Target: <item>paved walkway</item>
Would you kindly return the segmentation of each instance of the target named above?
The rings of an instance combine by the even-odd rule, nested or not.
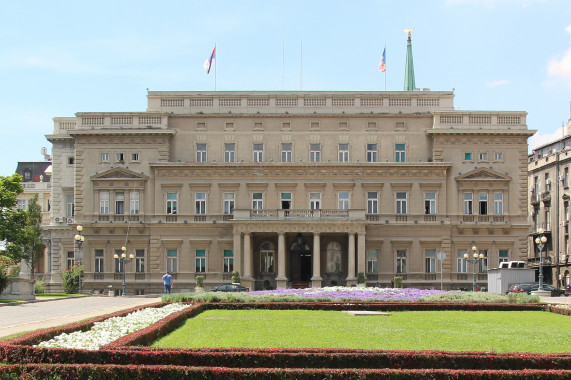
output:
[[[31,302],[14,305],[7,305],[0,307],[0,338],[18,333],[63,325],[138,306],[160,302],[161,297],[109,297],[99,296],[97,297],[82,297],[62,299],[54,299],[44,302]]]

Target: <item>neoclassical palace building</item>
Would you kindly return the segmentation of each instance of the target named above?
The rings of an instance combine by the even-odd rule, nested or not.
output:
[[[61,284],[59,273],[80,260],[85,269],[84,290],[106,290],[109,285],[120,289],[124,272],[128,294],[155,293],[162,288],[161,275],[168,270],[175,275],[174,291],[193,290],[198,275],[203,276],[205,289],[231,281],[231,272],[239,270],[243,284],[250,288],[355,285],[358,272],[364,273],[368,284],[388,285],[394,276],[402,276],[405,286],[458,288],[470,288],[474,272],[479,283],[485,286],[487,268],[508,260],[528,259],[528,226],[527,138],[534,133],[526,127],[526,112],[454,110],[454,92],[425,90],[382,92],[170,92],[149,91],[146,112],[79,112],[73,117],[55,117],[53,134],[46,136],[52,144],[53,165],[51,223],[47,228],[50,286],[56,290]],[[486,257],[474,268],[462,258],[474,247]],[[84,240],[79,254],[74,239],[77,225],[82,225]],[[115,259],[125,246],[128,260]]]

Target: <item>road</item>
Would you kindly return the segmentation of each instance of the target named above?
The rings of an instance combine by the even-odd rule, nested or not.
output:
[[[32,302],[15,305],[16,306],[7,305],[0,307],[0,337],[8,336],[13,334],[45,328],[58,326],[83,320],[97,316],[115,312],[133,307],[160,302],[160,297],[149,298],[139,297],[83,297],[63,299],[56,299],[43,302]]]

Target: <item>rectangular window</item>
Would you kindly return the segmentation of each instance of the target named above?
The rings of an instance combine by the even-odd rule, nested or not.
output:
[[[378,144],[367,144],[367,150],[366,154],[367,162],[377,162],[378,160]]]
[[[407,273],[407,250],[405,249],[403,250],[397,250],[396,267],[396,272],[399,273]]]
[[[284,162],[292,162],[292,144],[290,143],[282,143],[281,146],[281,161]]]
[[[114,259],[114,267],[115,273],[122,273],[124,269],[124,260],[121,260],[120,258],[123,252],[119,249],[114,251],[114,257],[116,254],[117,258]]]
[[[225,143],[224,146],[224,161],[227,162],[235,162],[235,144],[233,143]]]
[[[235,197],[234,193],[224,193],[224,206],[223,204],[224,210],[224,214],[230,215],[233,214],[235,205],[234,197]]]
[[[545,209],[545,230],[551,231],[551,227],[550,210],[549,209]]]
[[[286,193],[281,193],[280,198],[281,205],[281,209],[287,210],[292,208],[292,193],[288,193],[290,192]]]
[[[348,210],[350,206],[349,199],[350,201],[350,196],[349,192],[342,192],[338,193],[338,209],[343,210]]]
[[[123,161],[124,163],[125,156],[124,158],[124,153],[116,153],[116,162],[122,163]]]
[[[377,214],[378,212],[378,193],[376,192],[367,192],[367,213],[370,214]]]
[[[480,152],[479,155],[479,160],[482,161],[488,161],[488,153],[486,152]]]
[[[465,152],[464,155],[464,160],[467,161],[471,161],[472,159],[472,153],[470,152]]]
[[[27,200],[25,199],[18,199],[17,202],[17,208],[21,210],[27,210]]]
[[[488,213],[488,194],[486,193],[480,193],[479,196],[479,214],[482,215],[487,215]]]
[[[234,270],[234,263],[233,250],[224,250],[223,253],[223,269],[224,273],[232,273]]]
[[[140,196],[139,192],[131,192],[130,195],[130,214],[134,215],[138,215],[140,212]]]
[[[104,162],[109,162],[109,153],[101,153],[101,161]]]
[[[473,194],[471,193],[464,193],[464,214],[467,215],[472,215],[473,213]]]
[[[494,155],[494,160],[497,161],[503,161],[503,153],[501,152],[495,152]]]
[[[398,162],[405,162],[406,160],[406,145],[404,144],[395,144],[395,161]]]
[[[131,156],[131,161],[138,162],[139,160],[139,154],[137,153],[132,153]]]
[[[104,215],[109,214],[109,200],[110,196],[109,192],[101,192],[100,195],[100,214]]]
[[[74,196],[72,195],[67,195],[66,198],[66,216],[69,218],[74,216]]]
[[[198,273],[205,273],[206,271],[206,251],[204,250],[196,250],[195,253],[195,272]]]
[[[503,215],[503,193],[494,193],[494,214],[497,215]]]
[[[551,182],[550,177],[548,172],[546,172],[544,177],[545,179],[545,190],[547,191],[551,191]]]
[[[104,250],[102,249],[95,249],[94,254],[94,272],[99,273],[103,273],[104,271]]]
[[[201,192],[199,193],[195,193],[195,214],[206,214],[206,193]]]
[[[505,249],[500,249],[499,252],[499,263],[506,262],[510,261],[509,260],[509,250]]]
[[[196,161],[199,162],[207,162],[207,144],[201,143],[200,144],[196,144]]]
[[[436,250],[434,249],[428,249],[426,250],[425,251],[425,272],[428,273],[436,273]]]
[[[140,273],[144,273],[145,271],[145,250],[141,249],[137,249],[135,252],[135,272]]]
[[[253,162],[263,162],[263,144],[253,144]]]
[[[253,193],[252,196],[252,209],[263,209],[263,193]]]
[[[488,266],[487,250],[481,250],[480,249],[479,254],[483,254],[485,257],[479,260],[479,271],[480,273],[484,273],[487,272]]]
[[[459,249],[457,252],[457,272],[460,273],[467,273],[467,263],[463,255],[467,253],[467,249]]]
[[[166,209],[166,213],[169,214],[177,214],[177,202],[178,194],[176,193],[167,193]]]
[[[169,249],[168,251],[167,249],[166,265],[167,269],[166,270],[172,273],[176,273],[178,268],[178,259],[177,250],[175,249]]]
[[[124,214],[125,197],[125,193],[123,192],[116,192],[115,195],[115,214]]]
[[[374,249],[371,249],[366,251],[367,255],[367,273],[376,274],[378,273],[378,250]]]
[[[425,193],[425,214],[436,214],[436,193],[432,192],[429,192]]]
[[[338,161],[341,162],[349,162],[349,144],[347,144],[343,143],[345,144],[338,144]]]
[[[262,251],[260,254],[261,263],[260,268],[260,272],[263,273],[273,273],[274,271],[274,252],[270,251]]]
[[[72,251],[68,251],[67,254],[67,258],[66,265],[67,269],[71,269],[75,264],[75,253]]]
[[[321,195],[321,193],[310,193],[310,209],[312,210],[316,210],[320,209]]]
[[[320,144],[310,144],[310,162],[319,162],[321,161],[321,157]]]
[[[406,214],[407,212],[407,193],[405,192],[397,192],[396,195],[396,213],[399,214]]]
[[[563,186],[564,188],[568,188],[569,186],[569,168],[567,167],[564,168],[563,181]]]

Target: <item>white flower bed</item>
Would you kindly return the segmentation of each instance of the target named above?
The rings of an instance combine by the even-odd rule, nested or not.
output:
[[[113,317],[101,322],[96,322],[90,330],[85,332],[77,331],[69,334],[63,333],[48,341],[41,342],[38,346],[43,347],[72,348],[76,349],[97,350],[102,346],[141,329],[147,327],[173,313],[181,310],[189,306],[181,304],[170,304],[160,308],[145,308],[129,314],[124,317]]]
[[[571,310],[571,304],[550,304],[549,306],[557,308],[566,309],[567,309]]]

